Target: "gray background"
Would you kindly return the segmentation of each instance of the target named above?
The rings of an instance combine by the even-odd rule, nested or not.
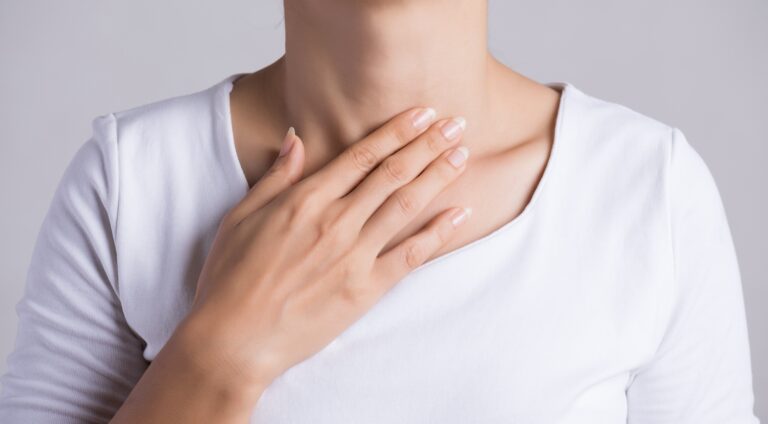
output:
[[[767,287],[768,215],[766,158],[768,137],[768,3],[764,0],[647,0],[630,2],[610,0],[490,1],[490,50],[509,66],[539,81],[569,81],[590,95],[618,102],[681,129],[709,165],[724,200],[741,267],[750,332],[757,414],[763,421],[768,420],[768,304]],[[50,1],[34,0],[1,0],[0,5],[0,189],[2,217],[0,229],[0,373],[6,368],[4,359],[12,348],[16,322],[14,307],[21,295],[33,242],[62,171],[78,147],[89,137],[91,119],[98,115],[205,88],[232,73],[257,70],[283,53],[282,0],[253,1],[137,0],[126,2],[87,0]]]

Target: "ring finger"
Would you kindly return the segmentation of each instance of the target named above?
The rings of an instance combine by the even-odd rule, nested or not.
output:
[[[469,151],[465,146],[460,146],[443,154],[429,165],[425,171],[412,182],[394,192],[365,224],[360,233],[360,241],[369,246],[378,253],[386,244],[397,233],[409,222],[435,197],[449,184],[465,170]]]
[[[461,117],[439,120],[413,142],[387,158],[366,178],[353,190],[340,200],[347,202],[344,206],[347,213],[356,229],[360,229],[371,216],[386,200],[394,191],[408,183],[418,176],[439,155],[452,146],[458,143],[466,126],[466,121]]]

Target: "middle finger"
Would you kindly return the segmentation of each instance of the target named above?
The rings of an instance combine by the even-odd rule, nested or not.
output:
[[[408,183],[419,175],[436,157],[452,146],[458,143],[466,126],[466,120],[461,116],[450,119],[443,119],[434,124],[413,142],[387,158],[367,177],[353,190],[341,199],[348,202],[345,209],[354,227],[358,230],[395,190]]]

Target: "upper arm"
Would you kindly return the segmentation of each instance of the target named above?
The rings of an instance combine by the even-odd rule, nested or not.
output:
[[[134,334],[125,321],[117,292],[117,267],[114,236],[119,180],[117,166],[117,142],[115,138],[115,117],[111,114],[97,117],[93,123],[93,135],[77,151],[64,171],[37,236],[27,274],[24,295],[17,305],[18,325],[15,347],[8,359],[0,396],[0,422],[107,422],[119,407],[147,366],[142,356],[143,342]]]
[[[648,424],[723,423],[756,424],[758,420],[753,414],[753,397],[749,346],[739,267],[724,208],[714,180],[706,164],[678,129],[673,129],[671,151],[667,175],[670,227],[674,267],[674,306],[664,329],[664,335],[652,360],[634,373],[632,382],[627,391],[630,423]]]

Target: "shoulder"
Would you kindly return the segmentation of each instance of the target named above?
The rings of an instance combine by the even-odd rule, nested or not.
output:
[[[225,130],[225,102],[227,98],[222,91],[227,89],[228,77],[200,90],[149,102],[135,107],[103,114],[92,119],[92,135],[80,148],[73,160],[81,166],[85,165],[82,161],[91,161],[90,168],[114,168],[121,178],[130,177],[132,171],[140,172],[161,171],[170,169],[196,153],[200,159],[207,157],[218,157],[210,151],[221,148],[213,142]]]
[[[97,133],[108,134],[115,150],[115,164],[119,178],[119,199],[124,209],[130,205],[154,203],[166,207],[169,200],[179,197],[177,193],[184,192],[188,196],[207,189],[211,184],[218,183],[221,178],[232,178],[225,172],[230,172],[232,158],[228,142],[231,129],[228,116],[230,76],[200,90],[151,102],[135,107],[111,113],[109,119],[101,117],[94,121]]]
[[[136,228],[124,229],[138,223],[147,226],[152,222],[163,223],[161,218],[191,208],[201,211],[201,199],[207,198],[210,209],[228,201],[237,187],[231,187],[231,159],[224,131],[228,131],[225,106],[228,78],[198,91],[159,100],[128,109],[98,116],[92,120],[92,135],[80,148],[71,160],[57,197],[71,198],[76,193],[79,197],[97,195],[105,208],[115,235],[129,233]]]
[[[564,152],[566,166],[570,173],[586,174],[600,180],[592,180],[604,186],[617,186],[626,191],[632,190],[668,196],[667,190],[676,186],[682,181],[697,182],[706,186],[711,178],[707,165],[680,128],[625,105],[588,94],[568,83],[568,87],[561,132],[564,141],[560,147]]]
[[[212,135],[211,130],[215,128],[216,122],[220,120],[221,92],[226,86],[227,78],[200,90],[154,101],[131,108],[114,112],[116,137],[121,151],[125,149],[148,149],[164,147],[175,147],[191,136],[195,138]]]
[[[568,83],[563,132],[575,149],[585,154],[593,155],[596,159],[602,156],[610,155],[612,160],[643,161],[649,160],[657,162],[668,156],[674,128],[673,126],[649,115],[622,104],[591,95]]]
[[[671,186],[691,183],[691,188],[702,188],[714,184],[713,177],[707,164],[681,128],[619,103],[606,100],[587,94],[572,86],[572,95],[570,123],[571,133],[580,141],[573,143],[580,145],[584,151],[599,157],[601,152],[620,168],[626,170],[635,167],[642,167],[661,174]]]
[[[623,238],[630,232],[636,232],[639,239],[665,240],[673,244],[675,227],[683,224],[703,227],[705,221],[725,223],[725,212],[715,180],[707,164],[680,128],[624,105],[587,94],[568,83],[561,124],[558,129],[559,143],[554,151],[557,156],[553,179],[561,197],[574,206],[569,213],[577,213],[596,225],[618,225],[624,227]]]

